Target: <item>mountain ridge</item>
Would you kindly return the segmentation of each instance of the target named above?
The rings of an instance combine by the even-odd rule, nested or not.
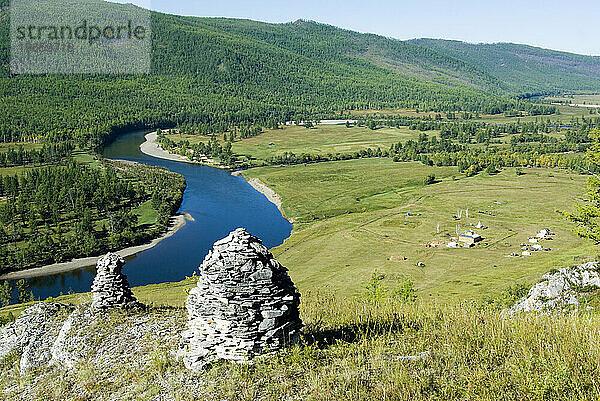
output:
[[[6,105],[0,112],[0,129],[8,139],[29,141],[44,138],[78,138],[82,143],[101,144],[108,137],[127,129],[167,127],[183,123],[210,125],[217,131],[223,126],[265,122],[271,119],[285,121],[310,116],[321,118],[337,116],[349,110],[404,108],[428,111],[465,111],[495,114],[517,110],[532,111],[532,104],[520,102],[519,97],[577,90],[600,91],[600,59],[564,54],[557,56],[544,50],[504,49],[480,52],[479,48],[428,41],[402,41],[372,34],[366,34],[306,20],[277,24],[244,19],[188,17],[152,12],[152,44],[151,73],[147,75],[10,75],[9,9],[5,0],[0,9],[0,93]],[[538,59],[533,69],[498,68],[495,61],[503,57],[522,61],[515,53]],[[533,114],[546,114],[552,111],[550,106],[537,107]],[[111,12],[129,6],[110,2]],[[560,66],[547,63],[553,58],[561,61]],[[104,10],[108,3],[100,2]]]

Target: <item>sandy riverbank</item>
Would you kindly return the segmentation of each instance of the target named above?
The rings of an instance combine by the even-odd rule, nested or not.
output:
[[[0,276],[0,280],[18,280],[28,278],[38,277],[62,273],[79,269],[89,266],[95,265],[100,256],[90,257],[77,259],[67,262],[61,263],[30,269],[8,273]],[[188,214],[181,214],[173,217],[168,231],[164,234],[148,243],[123,249],[115,252],[124,258],[154,247],[163,240],[173,235],[182,227],[186,224],[186,220],[193,221],[193,217]]]
[[[258,178],[252,178],[244,177],[249,184],[260,193],[264,194],[271,203],[275,204],[284,218],[293,224],[295,222],[294,219],[288,217],[285,213],[283,207],[283,203],[281,197],[274,190],[270,188]],[[242,176],[241,172],[233,172],[231,175]]]
[[[198,162],[189,160],[188,158],[180,155],[172,154],[162,149],[156,141],[157,135],[156,131],[145,135],[146,141],[140,145],[141,152],[150,156],[169,160],[197,164],[203,164]],[[277,193],[263,183],[260,179],[254,178],[248,178],[244,177],[249,184],[259,192],[265,195],[269,201],[275,204],[281,213],[283,217],[291,223],[294,223],[294,220],[286,216],[282,206],[282,199]],[[231,175],[242,176],[241,171],[234,171]],[[213,167],[224,168],[223,166],[210,165]]]
[[[161,148],[157,142],[156,143],[157,133],[153,132],[146,135],[145,136],[146,141],[140,145],[141,152],[150,156],[163,159],[194,164],[200,164],[188,158],[180,155],[170,153]]]
[[[157,132],[153,132],[146,135],[145,136],[146,141],[140,145],[140,151],[145,154],[157,158],[193,164],[204,165],[223,169],[227,169],[228,167],[217,164],[212,160],[203,156],[203,161],[190,160],[188,157],[171,153],[165,150],[156,142],[157,136]]]

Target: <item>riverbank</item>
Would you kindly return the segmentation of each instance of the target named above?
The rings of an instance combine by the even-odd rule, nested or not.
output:
[[[95,265],[99,256],[90,257],[75,259],[71,261],[49,265],[41,267],[8,273],[0,276],[0,280],[18,280],[57,274],[80,269],[89,266]],[[148,243],[130,247],[114,252],[125,258],[154,247],[163,240],[172,236],[189,221],[194,221],[193,217],[188,214],[180,214],[173,217],[168,230],[161,236],[152,240]]]
[[[145,142],[140,145],[140,151],[143,153],[153,157],[174,161],[196,164],[206,165],[213,167],[225,169],[227,167],[193,161],[186,157],[168,152],[161,148],[159,144],[156,141],[157,135],[156,131],[145,135]],[[283,209],[281,197],[273,190],[264,184],[260,179],[244,177],[249,184],[260,193],[264,194],[271,203],[275,204],[283,217],[292,224],[296,221],[288,217],[287,217]],[[231,174],[237,176],[243,176],[240,171],[236,171]]]
[[[157,136],[157,132],[152,132],[145,135],[145,141],[140,146],[140,151],[145,154],[154,157],[168,160],[188,163],[193,164],[200,164],[200,163],[193,161],[186,157],[177,154],[173,154],[165,150],[156,142]]]
[[[157,138],[157,132],[152,132],[145,135],[145,141],[140,146],[140,151],[145,154],[154,157],[162,159],[186,163],[192,164],[203,165],[223,169],[228,169],[229,167],[214,163],[212,159],[207,158],[203,156],[204,162],[192,160],[187,157],[164,150],[156,140]]]
[[[293,224],[296,222],[293,218],[289,218],[284,212],[282,199],[279,194],[269,187],[258,178],[254,178],[244,177],[242,174],[240,171],[232,172],[232,175],[237,176],[241,176],[256,190],[266,196],[268,200],[272,203],[276,205],[282,216],[289,222]]]

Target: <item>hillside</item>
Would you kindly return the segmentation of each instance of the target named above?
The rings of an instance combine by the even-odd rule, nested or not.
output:
[[[190,278],[183,282],[157,285],[132,289],[140,301],[160,306],[127,312],[118,308],[96,316],[88,313],[90,294],[68,295],[33,307],[20,325],[18,336],[30,340],[21,345],[29,352],[12,351],[0,360],[0,398],[10,400],[42,399],[47,400],[257,400],[291,399],[310,400],[459,400],[472,399],[495,400],[598,400],[599,316],[596,312],[565,314],[520,314],[510,317],[494,308],[466,302],[452,307],[432,303],[410,302],[388,295],[378,301],[367,298],[339,298],[326,289],[303,293],[301,315],[305,325],[300,342],[269,357],[257,358],[253,365],[218,362],[205,372],[195,373],[187,370],[177,355],[182,332],[185,328],[187,313],[183,306],[187,291],[196,285],[196,279]],[[57,355],[61,363],[46,367],[36,357],[48,358]],[[26,372],[23,360],[41,364],[39,368]],[[62,308],[53,314],[44,311],[57,309],[55,302],[76,303]],[[68,335],[57,336],[66,325]],[[36,330],[42,321],[45,331]]]
[[[544,49],[531,46],[508,43],[484,44],[474,44],[457,41],[429,39],[418,39],[410,42],[416,45],[420,45],[458,59],[477,67],[504,84],[506,89],[517,94],[548,92],[581,91],[598,91],[600,87],[600,57],[592,57]]]
[[[284,24],[271,24],[235,19],[184,17],[152,12],[152,73],[148,75],[110,76],[94,75],[8,76],[8,5],[3,1],[0,13],[0,62],[5,77],[0,79],[0,93],[6,106],[0,111],[0,129],[6,141],[57,140],[74,136],[82,145],[100,145],[111,135],[133,128],[171,126],[185,122],[208,125],[214,132],[230,124],[265,122],[270,119],[287,120],[309,115],[322,118],[335,116],[347,110],[402,108],[442,111],[470,111],[496,114],[529,106],[515,100],[511,86],[485,69],[470,62],[423,45],[340,29],[332,26],[302,20]],[[132,6],[111,4],[115,8]],[[571,86],[557,89],[570,90]]]

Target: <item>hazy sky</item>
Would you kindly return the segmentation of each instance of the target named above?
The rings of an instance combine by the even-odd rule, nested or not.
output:
[[[282,0],[224,0],[202,1],[167,0],[112,0],[120,2],[130,2],[159,11],[182,15],[238,17],[270,22],[287,22],[302,18],[326,23],[362,32],[369,32],[400,39],[424,37],[455,39],[473,42],[506,42],[525,43],[548,48],[600,56],[600,0],[592,0],[520,0],[491,1],[463,0],[417,0],[413,1],[373,0],[307,0],[291,2]]]

